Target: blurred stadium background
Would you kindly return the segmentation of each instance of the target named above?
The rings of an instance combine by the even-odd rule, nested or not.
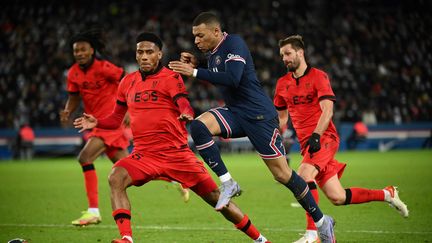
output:
[[[336,0],[332,1],[315,0],[311,1],[277,0],[237,1],[223,3],[210,1],[149,1],[141,2],[121,0],[111,1],[2,1],[0,17],[0,158],[11,158],[14,138],[21,124],[28,123],[36,130],[36,153],[48,155],[56,144],[56,154],[69,154],[75,151],[73,146],[80,146],[80,138],[73,129],[60,128],[58,111],[64,106],[67,96],[65,89],[65,75],[73,60],[68,40],[73,34],[90,27],[104,28],[109,59],[131,71],[136,70],[134,55],[134,41],[137,34],[143,30],[157,32],[165,42],[165,61],[177,59],[182,50],[196,51],[191,33],[191,21],[201,10],[215,10],[221,14],[227,32],[240,34],[245,38],[252,52],[258,74],[267,93],[271,96],[277,79],[286,72],[279,57],[277,43],[279,39],[295,33],[303,35],[307,45],[309,63],[329,73],[337,99],[334,118],[342,138],[341,151],[345,148],[344,141],[349,135],[352,123],[360,118],[374,131],[385,132],[371,135],[375,142],[363,144],[359,147],[377,149],[382,143],[397,147],[420,148],[430,135],[432,116],[432,38],[430,33],[432,18],[429,11],[432,7],[431,1],[373,1],[369,0],[349,1]],[[198,115],[209,108],[224,104],[215,87],[196,80],[186,80],[192,104]]]
[[[85,202],[81,186],[82,175],[72,155],[76,155],[82,143],[81,135],[71,127],[60,127],[59,114],[66,100],[65,83],[66,72],[73,62],[69,39],[73,34],[91,27],[103,28],[106,40],[108,59],[130,71],[136,70],[134,48],[136,35],[142,31],[153,31],[161,36],[165,44],[164,63],[177,58],[182,50],[195,51],[191,29],[192,19],[203,10],[215,10],[221,14],[227,32],[239,34],[244,37],[252,53],[258,74],[267,93],[272,96],[276,80],[286,72],[279,57],[277,41],[291,34],[302,34],[307,44],[309,63],[329,73],[337,99],[334,118],[342,139],[338,160],[351,162],[343,181],[348,185],[361,185],[371,187],[384,187],[390,182],[399,185],[412,213],[409,219],[403,220],[384,205],[360,205],[341,210],[323,200],[323,208],[341,222],[336,231],[341,242],[431,242],[430,217],[432,163],[431,142],[432,128],[432,28],[431,1],[378,0],[334,1],[317,0],[305,1],[288,0],[186,1],[156,0],[139,1],[121,0],[93,1],[0,1],[0,161],[0,242],[21,236],[35,242],[105,242],[118,234],[110,217],[109,200],[101,200],[104,222],[100,226],[77,230],[68,224]],[[195,197],[180,214],[170,207],[179,207],[175,193],[160,191],[162,186],[157,183],[141,189],[131,189],[131,198],[135,206],[135,227],[138,242],[246,242],[246,238],[234,231]],[[298,233],[303,232],[303,211],[288,207],[293,198],[281,193],[282,189],[274,185],[258,156],[251,153],[225,153],[230,170],[246,188],[246,195],[235,200],[254,218],[257,225],[276,242],[288,242],[296,239]],[[215,88],[199,80],[186,80],[192,104],[197,114],[224,103]],[[36,161],[17,163],[14,145],[19,126],[29,123],[36,133],[35,147]],[[369,127],[369,136],[357,148],[363,152],[344,152],[354,122],[360,119]],[[247,140],[219,141],[226,152],[252,149]],[[95,163],[102,177],[109,172],[110,162]],[[108,186],[101,186],[101,197],[108,198]],[[295,169],[301,157],[295,152],[292,158]],[[279,217],[285,209],[288,215]],[[299,150],[297,143],[292,151]],[[218,227],[213,233],[210,227]],[[383,154],[377,151],[391,151]]]

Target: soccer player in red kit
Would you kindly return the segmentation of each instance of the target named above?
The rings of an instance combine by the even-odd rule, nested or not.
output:
[[[82,99],[84,106],[84,112],[90,113],[99,118],[111,113],[116,101],[116,93],[119,82],[125,73],[123,68],[117,66],[106,60],[99,59],[95,57],[96,51],[103,47],[103,43],[100,40],[100,33],[92,30],[75,35],[71,40],[74,56],[76,63],[69,69],[67,77],[67,90],[69,95],[64,109],[60,113],[61,122],[67,125],[70,115],[77,109]],[[112,130],[97,128],[93,129],[90,134],[88,140],[78,156],[78,160],[82,168],[84,175],[85,186],[88,202],[88,210],[84,211],[81,217],[76,220],[72,221],[72,225],[79,225],[98,224],[101,220],[98,203],[98,179],[93,162],[100,155],[105,152],[113,163],[120,159],[128,155],[129,140],[124,136],[124,127],[120,126],[118,129]]]
[[[339,146],[339,137],[332,121],[334,103],[336,99],[328,77],[324,71],[312,67],[305,61],[305,49],[302,37],[298,35],[293,35],[279,42],[280,52],[281,57],[289,72],[278,80],[275,91],[274,104],[278,111],[280,124],[286,124],[289,113],[301,146],[302,162],[297,173],[307,181],[315,199],[318,203],[318,193],[315,181],[330,201],[335,205],[359,204],[374,201],[385,201],[397,209],[402,216],[408,217],[408,207],[399,199],[397,187],[389,186],[381,190],[375,190],[355,187],[344,189],[339,180],[345,168],[346,164],[339,162],[334,158]],[[296,242],[317,242],[318,238],[316,228],[309,214],[307,214],[307,227],[306,234]]]
[[[131,128],[133,133],[134,149],[131,155],[118,161],[114,166],[109,177],[113,214],[122,238],[113,240],[114,243],[128,243],[133,242],[130,223],[131,217],[131,207],[126,190],[128,186],[140,186],[152,180],[163,178],[179,182],[199,195],[210,205],[214,208],[219,198],[219,190],[202,162],[197,159],[187,144],[187,133],[184,122],[193,120],[193,110],[187,98],[187,93],[182,79],[180,75],[162,66],[160,62],[162,55],[162,42],[159,37],[151,33],[141,33],[137,38],[136,59],[139,65],[140,70],[126,76],[120,83],[117,94],[117,103],[114,110],[109,116],[102,119],[96,119],[93,115],[86,114],[82,117],[75,120],[74,125],[82,131],[96,127],[108,129],[115,129],[120,125],[125,113],[129,111]],[[221,211],[222,215],[256,242],[269,242],[258,232],[247,216],[232,202]]]

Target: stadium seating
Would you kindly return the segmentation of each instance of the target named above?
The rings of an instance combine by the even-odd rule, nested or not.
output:
[[[194,50],[191,32],[191,20],[202,9],[218,9],[229,33],[239,33],[244,37],[252,51],[258,74],[266,91],[271,95],[278,77],[284,74],[285,70],[278,54],[277,41],[289,34],[303,34],[308,50],[307,57],[310,64],[329,72],[337,98],[335,118],[337,122],[351,122],[358,116],[367,115],[377,122],[406,123],[432,120],[432,65],[429,52],[432,41],[427,27],[432,24],[432,17],[427,11],[432,5],[431,1],[421,1],[414,3],[403,1],[318,1],[302,2],[281,0],[277,1],[258,1],[251,3],[244,1],[225,2],[223,6],[216,2],[188,1],[177,1],[175,7],[168,1],[118,1],[112,0],[103,2],[67,1],[32,2],[25,5],[19,1],[3,4],[1,13],[0,70],[0,128],[16,128],[24,122],[30,122],[33,127],[59,127],[58,112],[64,105],[66,99],[65,82],[66,71],[73,62],[68,39],[72,34],[89,26],[99,26],[106,30],[107,51],[114,62],[134,71],[134,39],[137,33],[144,30],[157,32],[163,38],[166,48],[164,62],[177,58],[181,50]],[[223,104],[217,90],[205,83],[194,80],[186,80],[192,103],[198,114],[210,107]]]

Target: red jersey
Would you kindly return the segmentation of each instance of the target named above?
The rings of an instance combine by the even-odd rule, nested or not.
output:
[[[293,73],[289,72],[284,76],[280,78],[277,82],[274,99],[274,104],[277,109],[280,110],[288,109],[289,114],[301,145],[302,150],[305,149],[305,145],[315,128],[322,113],[319,102],[324,99],[329,99],[335,102],[335,96],[326,73],[318,69],[308,67],[305,72],[304,75],[297,79],[293,77]],[[331,120],[323,136],[334,136],[338,138],[337,132],[333,122]]]
[[[69,70],[67,77],[67,91],[70,93],[78,93],[80,94],[84,104],[84,111],[88,114],[92,114],[97,118],[101,118],[111,113],[115,105],[117,88],[124,71],[123,69],[105,60],[94,59],[93,63],[87,69],[81,69],[76,62]]]
[[[167,68],[163,67],[153,74],[145,76],[138,71],[127,75],[121,82],[118,89],[117,99],[119,103],[127,105],[130,118],[130,124],[133,136],[134,145],[136,150],[159,151],[166,149],[179,148],[187,146],[187,133],[184,122],[180,122],[177,118],[180,114],[179,109],[175,103],[176,99],[187,95],[183,80],[180,75]]]

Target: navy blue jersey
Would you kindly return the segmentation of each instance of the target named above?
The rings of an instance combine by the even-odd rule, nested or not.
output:
[[[271,120],[278,115],[271,99],[266,95],[256,74],[251,54],[244,40],[239,35],[229,35],[224,32],[224,38],[210,54],[208,58],[208,69],[199,68],[196,77],[199,79],[205,80],[217,86],[223,95],[227,107],[235,114],[239,115],[244,118],[256,120]]]

